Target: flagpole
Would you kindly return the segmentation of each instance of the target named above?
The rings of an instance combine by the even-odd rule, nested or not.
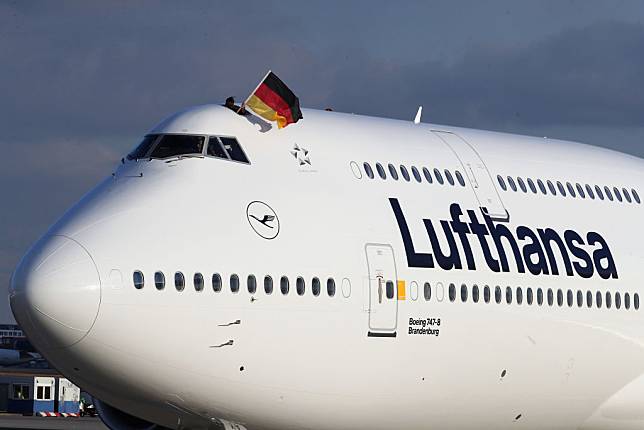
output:
[[[238,110],[237,112],[238,114],[252,96],[262,84],[271,72],[270,68],[269,70],[266,74],[260,81],[259,83],[255,88],[249,95],[245,101],[241,104],[239,109]]]

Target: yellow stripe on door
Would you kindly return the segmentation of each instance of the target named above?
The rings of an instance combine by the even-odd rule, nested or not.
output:
[[[399,301],[404,300],[406,300],[406,285],[404,280],[398,280],[397,283],[398,299]]]

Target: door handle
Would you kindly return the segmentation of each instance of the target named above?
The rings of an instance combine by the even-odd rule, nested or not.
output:
[[[478,186],[479,186],[471,166],[469,163],[467,166],[469,172],[468,176],[470,177],[470,180],[474,188],[478,188]]]

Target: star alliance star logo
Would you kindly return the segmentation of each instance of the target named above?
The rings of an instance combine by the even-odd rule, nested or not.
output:
[[[308,150],[300,147],[296,144],[295,144],[291,153],[294,157],[299,163],[300,166],[307,165],[311,165],[311,162],[308,156],[309,152]]]

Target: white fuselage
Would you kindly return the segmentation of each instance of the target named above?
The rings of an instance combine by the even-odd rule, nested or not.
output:
[[[58,370],[75,383],[116,408],[170,428],[327,429],[624,429],[644,427],[644,305],[639,308],[644,261],[641,228],[644,162],[637,158],[576,143],[307,110],[302,121],[283,130],[259,130],[256,121],[217,106],[201,106],[172,116],[149,133],[236,137],[250,164],[212,157],[124,160],[113,174],[82,199],[29,251],[14,274],[11,293],[13,313],[33,343]],[[541,235],[556,233],[565,247],[550,241],[551,256]],[[510,233],[496,244],[490,229],[506,227]],[[197,292],[193,285],[194,273],[203,274],[205,289]],[[175,289],[175,272],[185,275],[185,289]],[[222,277],[222,291],[212,290],[213,273]],[[133,272],[143,273],[143,288],[134,288]],[[164,273],[165,288],[155,288],[155,272]],[[257,292],[248,292],[248,275],[255,275]],[[231,291],[231,279],[232,274],[239,278],[239,292]],[[513,192],[507,177],[526,184]],[[272,294],[264,291],[267,274],[273,280]],[[313,278],[320,279],[320,295],[313,295]],[[282,294],[282,277],[288,278],[288,293]],[[387,179],[380,178],[376,164],[381,163]],[[445,169],[453,176],[454,186],[447,183]],[[394,180],[387,164],[394,166],[398,180]],[[521,255],[518,262],[513,250],[512,239]],[[401,164],[408,170],[410,181],[404,179]],[[475,215],[481,227],[474,226],[470,213]],[[572,198],[566,182],[576,188]],[[537,193],[526,183],[531,177]],[[463,213],[455,219],[450,209]],[[613,195],[617,186],[622,202]],[[559,180],[567,196],[556,187]]]

